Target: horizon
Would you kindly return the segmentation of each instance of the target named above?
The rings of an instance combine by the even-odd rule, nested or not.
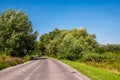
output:
[[[120,36],[119,38],[120,30],[120,14],[120,1],[118,0],[78,0],[38,0],[35,1],[31,0],[32,1],[26,0],[27,1],[21,0],[22,1],[17,0],[13,0],[9,1],[1,0],[0,3],[0,13],[1,13],[5,10],[11,8],[16,10],[21,9],[27,14],[28,14],[29,18],[33,25],[33,30],[39,32],[39,36],[45,33],[47,33],[54,30],[56,28],[60,29],[60,30],[64,29],[69,30],[76,28],[80,28],[81,26],[87,29],[87,32],[91,34],[95,34],[97,38],[96,40],[101,44],[120,44]]]

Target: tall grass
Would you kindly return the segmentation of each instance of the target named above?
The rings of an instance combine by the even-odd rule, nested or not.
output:
[[[81,62],[83,62],[89,65],[91,65],[97,67],[108,69],[113,70],[120,72],[120,54],[116,53],[109,52],[101,54],[95,53],[91,53],[85,54],[82,56],[83,57],[78,60]]]
[[[5,55],[0,55],[0,70],[5,68],[19,64],[20,64],[29,60],[30,60],[30,56],[26,56],[23,58],[13,57],[15,58]]]

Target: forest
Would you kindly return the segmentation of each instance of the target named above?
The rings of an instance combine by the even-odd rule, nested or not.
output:
[[[38,36],[38,32],[33,30],[33,26],[28,16],[24,11],[20,10],[9,9],[1,13],[0,14],[0,66],[1,64],[0,69],[1,69],[27,61],[34,55],[38,54],[40,56],[46,56],[55,58],[68,60],[75,61],[87,64],[92,66],[99,67],[103,68],[117,70],[119,73],[120,71],[120,44],[108,44],[104,45],[99,43],[96,39],[98,37],[94,34],[91,34],[87,32],[87,29],[81,27],[80,29],[65,30],[61,30],[57,28],[52,31],[48,33],[43,34],[40,36]],[[39,41],[37,41],[37,37],[39,37]]]

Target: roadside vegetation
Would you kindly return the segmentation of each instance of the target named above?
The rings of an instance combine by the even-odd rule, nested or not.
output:
[[[95,67],[87,65],[86,64],[73,61],[65,60],[60,60],[63,62],[69,65],[77,70],[82,73],[86,75],[90,78],[92,79],[90,80],[120,80],[120,74],[118,74],[109,70],[107,70]]]
[[[11,66],[15,66],[15,65],[23,63],[30,60],[32,58],[30,56],[26,56],[22,58],[18,57],[14,57],[14,58],[10,56],[4,55],[0,55],[0,70]]]
[[[39,33],[35,32],[37,31],[33,32],[31,20],[30,22],[29,18],[26,13],[21,10],[20,10],[9,9],[1,13],[0,14],[0,69],[1,69],[11,66],[19,64],[29,60],[32,55],[36,52],[37,40],[36,42],[37,34]]]
[[[40,50],[42,56],[43,55],[47,55],[47,56],[56,58],[64,60],[68,60],[80,63],[82,63],[86,64],[90,66],[96,67],[100,68],[98,70],[100,71],[103,71],[103,73],[101,72],[99,74],[104,75],[108,74],[109,76],[109,72],[104,72],[104,70],[108,70],[113,72],[114,73],[118,75],[120,75],[120,44],[109,44],[103,45],[99,44],[96,40],[96,38],[95,34],[89,34],[85,28],[76,29],[68,30],[60,30],[56,28],[56,29],[48,33],[42,35],[40,38],[38,45],[38,49]],[[93,79],[98,80],[116,80],[120,78],[120,76],[118,76],[114,79],[114,74],[110,73],[110,78],[113,78],[111,79],[106,78],[102,79],[104,78],[97,79],[91,77],[93,76],[97,76],[97,71],[97,70],[87,70],[89,71],[87,72],[92,71],[94,72],[92,73],[96,73],[96,74],[94,74],[88,75]],[[79,64],[78,68],[81,67]],[[73,63],[69,64],[72,65],[72,64]],[[84,68],[83,65],[82,67]],[[86,67],[88,67],[87,65]],[[91,67],[90,69],[92,69]],[[99,75],[98,76],[99,77]]]
[[[91,77],[93,76],[97,77],[96,72],[103,71],[103,73],[101,72],[97,74],[100,75],[98,74],[105,75],[110,75],[110,78],[112,79],[105,78],[107,79],[99,78],[102,80],[110,80],[114,79],[115,80],[120,78],[120,76],[116,76],[116,78],[115,77],[114,75],[120,75],[120,44],[109,44],[103,45],[99,44],[96,40],[96,36],[97,35],[88,33],[86,29],[84,28],[68,30],[61,30],[57,29],[57,28],[52,31],[48,33],[46,33],[40,36],[39,41],[36,41],[38,34],[37,32],[32,29],[32,23],[29,18],[27,14],[21,10],[19,10],[9,9],[1,13],[0,14],[0,69],[19,64],[29,60],[32,58],[32,55],[37,54],[40,56],[47,56],[56,58],[64,60],[70,60],[68,61],[63,61],[66,63],[71,63],[68,65],[76,64],[77,62],[78,66],[75,68],[87,69],[87,68],[90,70],[87,70],[89,74],[89,71],[93,71],[93,75],[91,72],[91,75],[87,75],[94,80],[98,80],[98,77],[96,78]],[[107,70],[111,71],[113,71],[109,73],[110,72],[106,72]],[[94,68],[97,67],[99,68]],[[87,73],[86,71],[85,74]]]

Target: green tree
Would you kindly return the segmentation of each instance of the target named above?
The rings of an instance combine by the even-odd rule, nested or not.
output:
[[[27,54],[25,53],[31,50],[33,50],[33,48],[35,41],[37,37],[37,32],[33,32],[32,25],[32,24],[28,17],[26,13],[21,10],[15,11],[17,10],[9,9],[0,14],[0,45],[2,46],[0,46],[2,50],[3,51],[10,54],[12,56],[19,56],[21,57]]]
[[[41,53],[45,54],[44,53],[50,53],[52,54],[58,50],[52,48],[56,48],[56,46],[55,46],[57,42],[56,42],[57,37],[60,35],[60,30],[56,28],[56,29],[55,29],[52,32],[50,32],[48,34],[44,34],[40,37],[40,40],[39,40],[39,49],[40,49]],[[53,52],[53,53],[52,52]]]
[[[61,30],[55,29],[54,31],[50,32],[47,34],[43,34],[40,38],[40,39],[39,45],[41,52],[47,53],[46,54],[51,56],[51,55],[55,57],[63,58],[73,60],[77,59],[81,57],[82,57],[83,53],[94,52],[97,46],[98,46],[97,44],[97,40],[96,42],[95,37],[96,39],[95,34],[89,34],[85,28],[79,28],[81,29],[65,30]]]

